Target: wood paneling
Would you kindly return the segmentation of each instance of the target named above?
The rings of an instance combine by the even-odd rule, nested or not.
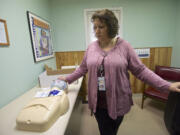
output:
[[[80,64],[82,60],[84,55],[84,51],[73,51],[69,52],[57,52],[55,53],[56,57],[56,65],[59,70],[61,67],[61,66],[74,65],[78,65]]]
[[[157,47],[155,48],[150,48],[150,57],[148,58],[142,58],[141,61],[150,69],[154,71],[156,65],[166,66],[170,66],[171,65],[171,61],[172,49],[171,47]],[[56,52],[56,61],[57,69],[59,69],[62,67],[60,66],[75,65],[79,65],[83,59],[84,51],[73,51],[71,52]],[[141,93],[147,86],[142,82],[136,78],[130,73],[130,79],[132,91],[135,93]],[[86,82],[83,83],[83,89],[87,88],[87,81],[85,78]],[[85,93],[87,93],[86,90]]]
[[[171,64],[172,47],[159,47],[155,48],[150,48],[150,57],[148,58],[141,58],[142,63],[144,64],[150,69],[154,71],[155,70],[155,66],[157,65],[166,66],[170,66]],[[135,93],[139,93],[143,92],[143,91],[148,85],[139,80],[130,73],[130,80],[132,88],[132,91]]]

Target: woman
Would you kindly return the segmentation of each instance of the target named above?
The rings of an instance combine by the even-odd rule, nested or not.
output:
[[[118,21],[113,12],[107,9],[95,12],[92,18],[92,22],[94,26],[94,30],[97,41],[92,42],[88,47],[86,51],[82,62],[79,68],[74,72],[66,77],[59,77],[59,79],[64,80],[69,83],[74,81],[88,72],[88,99],[89,107],[94,114],[98,123],[99,129],[101,135],[116,135],[118,128],[122,121],[124,116],[130,109],[132,104],[133,104],[128,71],[129,70],[138,78],[143,81],[161,90],[168,89],[172,91],[176,91],[180,92],[180,82],[176,83],[170,83],[162,79],[146,67],[142,63],[129,43],[119,37],[116,37],[118,33]]]

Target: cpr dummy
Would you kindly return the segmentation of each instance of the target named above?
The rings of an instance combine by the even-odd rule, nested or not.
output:
[[[20,112],[16,119],[16,124],[17,128],[23,130],[36,131],[40,132],[45,131],[50,128],[53,123],[62,115],[66,113],[69,107],[69,101],[67,95],[66,96],[67,90],[67,85],[64,81],[58,80],[53,81],[53,82],[49,91],[42,91],[44,92],[43,94],[40,90],[36,95]]]

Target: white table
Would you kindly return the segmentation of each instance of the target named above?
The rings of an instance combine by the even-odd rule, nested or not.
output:
[[[69,85],[69,90],[67,95],[69,99],[70,105],[68,111],[64,115],[60,116],[57,120],[47,131],[43,132],[38,132],[24,131],[16,129],[16,118],[21,109],[33,98],[36,92],[40,89],[39,87],[35,87],[30,90],[23,95],[13,101],[7,105],[0,109],[0,135],[64,135],[66,128],[72,112],[75,102],[81,86],[83,78],[81,78],[78,80],[78,84],[73,84]]]

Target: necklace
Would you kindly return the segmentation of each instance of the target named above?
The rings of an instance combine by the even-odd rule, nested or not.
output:
[[[104,44],[101,42],[99,42],[99,44],[102,49],[105,48],[111,48],[115,46],[117,40],[116,36],[115,38],[112,38],[108,43],[104,43]]]

